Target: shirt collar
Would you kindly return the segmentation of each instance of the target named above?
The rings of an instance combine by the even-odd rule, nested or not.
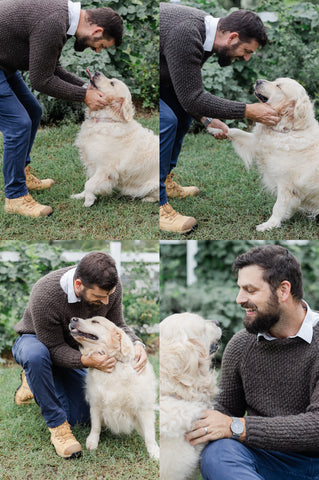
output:
[[[68,303],[74,303],[79,302],[82,300],[80,298],[76,296],[74,289],[74,276],[76,268],[76,267],[73,268],[64,273],[60,280],[60,285],[62,289],[67,295],[68,299]]]
[[[79,2],[72,2],[69,0],[68,2],[69,22],[69,28],[67,32],[67,35],[74,35],[77,29],[79,23],[81,8],[81,3]]]
[[[299,330],[296,335],[289,337],[290,338],[294,338],[298,337],[304,340],[310,344],[312,340],[313,334],[313,328],[319,321],[319,313],[311,310],[308,304],[304,301],[302,301],[303,306],[306,308],[307,312],[303,322]],[[262,333],[257,333],[257,340],[263,337],[267,340],[272,341],[277,339],[269,334],[269,333],[266,332]]]
[[[220,18],[215,18],[209,15],[205,17],[205,21],[206,37],[204,44],[204,50],[210,52],[212,52],[218,25],[219,19]]]

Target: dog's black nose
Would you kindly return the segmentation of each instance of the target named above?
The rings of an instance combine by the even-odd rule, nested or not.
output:
[[[70,321],[71,326],[72,325],[76,325],[74,324],[78,323],[79,319],[75,317],[72,317]]]
[[[262,84],[263,82],[263,80],[259,79],[257,79],[255,85],[256,86],[258,86]]]
[[[101,75],[101,72],[97,71],[96,71],[94,75],[94,77],[97,77]]]

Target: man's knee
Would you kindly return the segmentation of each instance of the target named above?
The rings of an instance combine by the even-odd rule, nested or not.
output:
[[[227,478],[224,476],[225,470],[228,470],[228,465],[231,463],[241,462],[247,451],[247,448],[239,442],[231,439],[222,439],[209,443],[202,452],[201,461],[201,469],[202,475],[205,480],[217,480],[221,478]]]
[[[178,127],[178,119],[176,115],[172,109],[161,100],[160,101],[160,134],[163,135],[167,134],[171,135],[175,135]]]

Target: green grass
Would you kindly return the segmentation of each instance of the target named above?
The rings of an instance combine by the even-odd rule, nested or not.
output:
[[[39,178],[53,178],[56,183],[49,191],[31,192],[32,196],[39,202],[45,205],[50,205],[53,209],[53,215],[47,218],[28,218],[17,215],[5,214],[3,210],[4,201],[3,182],[2,174],[0,180],[0,239],[36,240],[107,239],[111,240],[120,238],[139,239],[155,239],[159,237],[158,220],[158,203],[151,204],[127,197],[122,197],[117,191],[108,197],[99,196],[92,208],[83,207],[83,200],[70,199],[70,194],[82,192],[85,181],[85,172],[79,157],[78,151],[73,144],[80,125],[53,127],[39,130],[33,148],[31,165]],[[158,132],[158,115],[137,118],[144,126]],[[2,145],[0,155],[2,157]]]
[[[40,414],[38,406],[34,403],[23,406],[14,405],[13,399],[14,393],[19,384],[21,367],[15,365],[0,367],[0,449],[1,453],[0,480],[137,480],[157,480],[159,476],[159,469],[158,462],[149,459],[143,440],[137,433],[116,436],[105,430],[102,431],[99,447],[96,451],[86,451],[85,442],[90,427],[77,426],[73,428],[73,433],[83,447],[83,456],[79,459],[65,460],[55,454],[54,448],[50,443],[50,434]],[[148,356],[158,372],[158,356],[153,357]]]
[[[177,167],[174,169],[175,177],[181,185],[194,185],[200,188],[200,196],[192,198],[170,200],[171,206],[181,214],[195,217],[198,223],[198,229],[183,238],[190,239],[266,239],[270,240],[289,239],[317,239],[319,232],[319,224],[300,213],[296,213],[291,219],[283,223],[282,227],[268,232],[256,232],[256,226],[269,218],[276,199],[262,188],[261,182],[256,168],[247,172],[242,162],[233,150],[230,142],[226,140],[218,141],[206,133],[186,135]],[[180,234],[161,232],[161,239],[172,239],[181,238]]]

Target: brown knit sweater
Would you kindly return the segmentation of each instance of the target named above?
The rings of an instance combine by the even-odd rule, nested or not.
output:
[[[83,101],[87,91],[82,87],[84,82],[61,67],[59,60],[63,47],[67,40],[67,31],[69,27],[68,0],[0,0],[0,67],[7,75],[18,70],[29,71],[31,85],[35,90],[60,99],[72,101]]]
[[[67,295],[62,289],[60,285],[60,279],[67,270],[75,267],[67,267],[50,273],[43,277],[33,286],[28,305],[25,311],[22,320],[15,326],[15,330],[19,335],[29,333],[36,334],[37,338],[48,347],[52,360],[55,365],[71,368],[82,368],[83,366],[80,360],[81,356],[77,343],[70,334],[69,327],[69,323],[72,317],[77,317],[86,319],[96,315],[106,317],[116,325],[124,330],[130,337],[133,341],[140,340],[127,325],[124,321],[122,311],[122,288],[120,282],[117,284],[115,292],[110,296],[108,305],[103,305],[97,308],[84,301],[73,303],[68,303]]]
[[[257,342],[256,335],[250,334],[243,330],[236,334],[227,345],[223,356],[220,389],[215,408],[228,415],[242,417],[247,413],[246,419],[247,435],[245,443],[248,446],[278,451],[288,451],[319,456],[319,322],[314,328],[313,340],[310,344],[298,337],[268,341],[262,338]]]
[[[201,72],[204,63],[211,56],[213,52],[205,52],[203,46],[206,38],[205,23],[204,19],[208,14],[195,8],[165,3],[160,3],[160,84],[172,86],[183,109],[195,118],[199,119],[203,116],[226,119],[245,118],[245,103],[222,99],[204,91]]]

